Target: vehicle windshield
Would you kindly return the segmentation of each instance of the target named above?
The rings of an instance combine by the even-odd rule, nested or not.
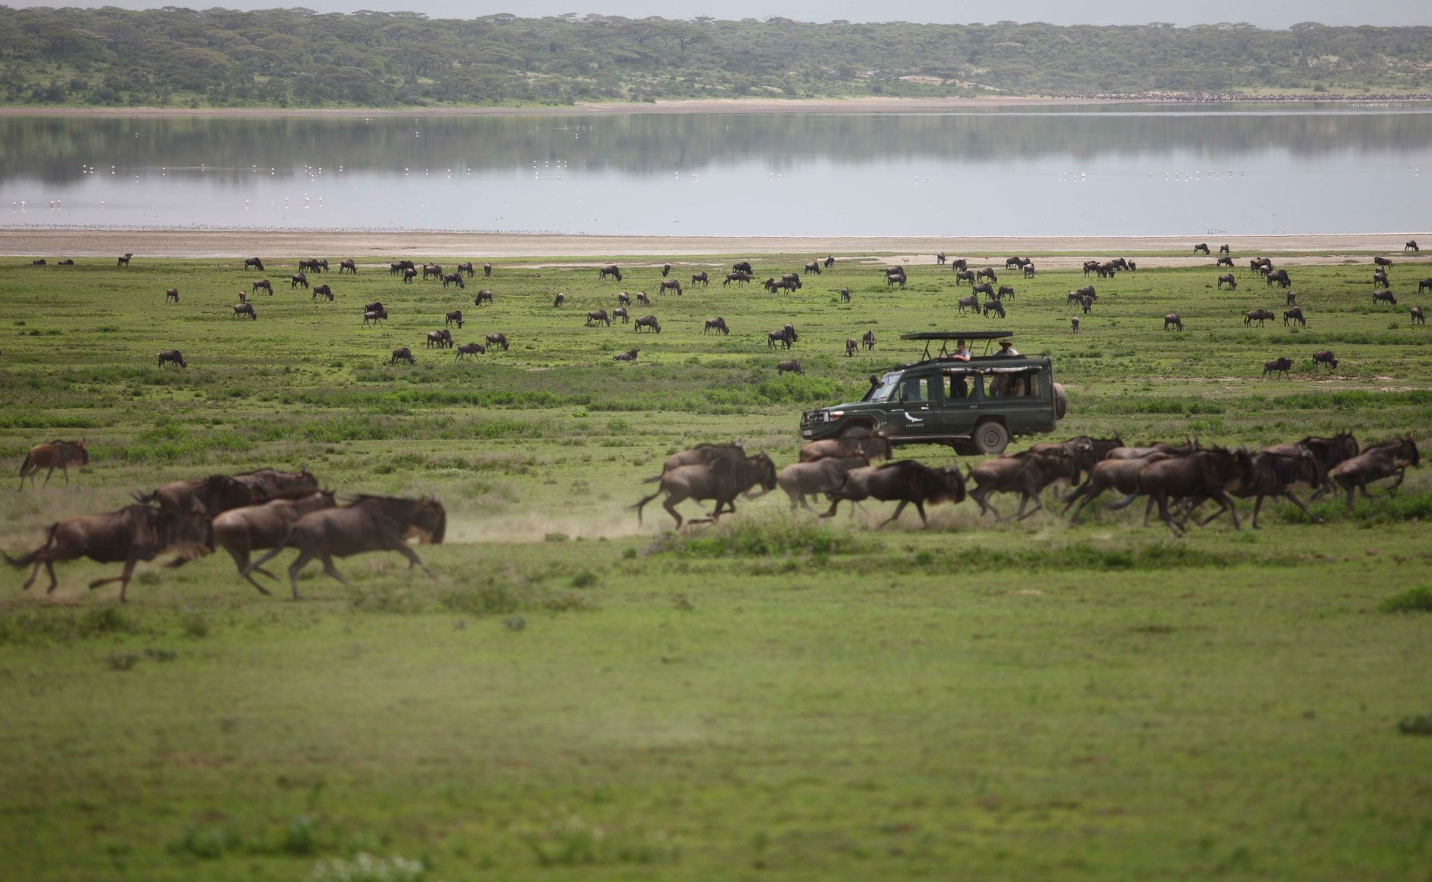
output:
[[[873,385],[861,401],[883,402],[889,399],[896,389],[902,374],[901,372],[892,372],[884,376],[877,384]]]

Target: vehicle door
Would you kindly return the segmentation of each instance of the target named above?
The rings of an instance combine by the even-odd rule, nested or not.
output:
[[[995,368],[986,381],[986,410],[998,411],[1011,433],[1016,435],[1050,430],[1052,417],[1052,390],[1046,373],[1035,365],[1016,368]]]
[[[932,434],[939,434],[931,417],[937,410],[939,391],[939,376],[929,373],[914,375],[907,372],[901,379],[891,407],[889,425],[897,438],[923,438]]]
[[[984,378],[978,370],[966,367],[950,367],[942,370],[940,383],[941,391],[940,405],[933,417],[936,427],[932,434],[943,436],[968,436],[972,434],[984,401]]]

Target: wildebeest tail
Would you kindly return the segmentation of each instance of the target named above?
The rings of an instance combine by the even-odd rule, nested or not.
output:
[[[637,511],[639,524],[643,523],[643,509],[645,505],[661,494],[661,490],[660,490],[642,499],[632,507]]]
[[[34,455],[33,451],[28,453],[19,470],[19,475],[22,479],[26,475],[26,471],[31,467]]]
[[[1132,504],[1138,496],[1138,493],[1131,493],[1122,499],[1112,503],[1108,504],[1107,508],[1111,510],[1120,510]]]
[[[664,474],[641,480],[641,483],[645,484],[654,483],[660,481],[664,476]]]
[[[60,524],[56,523],[51,525],[46,535],[46,541],[40,546],[31,552],[19,558],[13,558],[7,553],[0,552],[0,554],[9,565],[17,569],[32,565],[41,552],[50,547],[54,541],[54,534]]]

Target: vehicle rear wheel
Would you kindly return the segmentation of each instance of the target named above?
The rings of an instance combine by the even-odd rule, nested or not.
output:
[[[973,436],[975,445],[981,454],[995,455],[1002,453],[1006,448],[1010,439],[1009,433],[1003,424],[993,420],[989,420],[979,424],[976,428]]]
[[[1067,394],[1062,384],[1053,383],[1055,419],[1059,420],[1064,418],[1067,412],[1068,406],[1068,401]]]

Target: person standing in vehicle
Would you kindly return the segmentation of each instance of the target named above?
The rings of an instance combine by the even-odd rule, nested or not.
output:
[[[1007,339],[1000,341],[1000,349],[995,355],[999,357],[1019,357],[1020,353],[1012,347],[1012,344]]]

